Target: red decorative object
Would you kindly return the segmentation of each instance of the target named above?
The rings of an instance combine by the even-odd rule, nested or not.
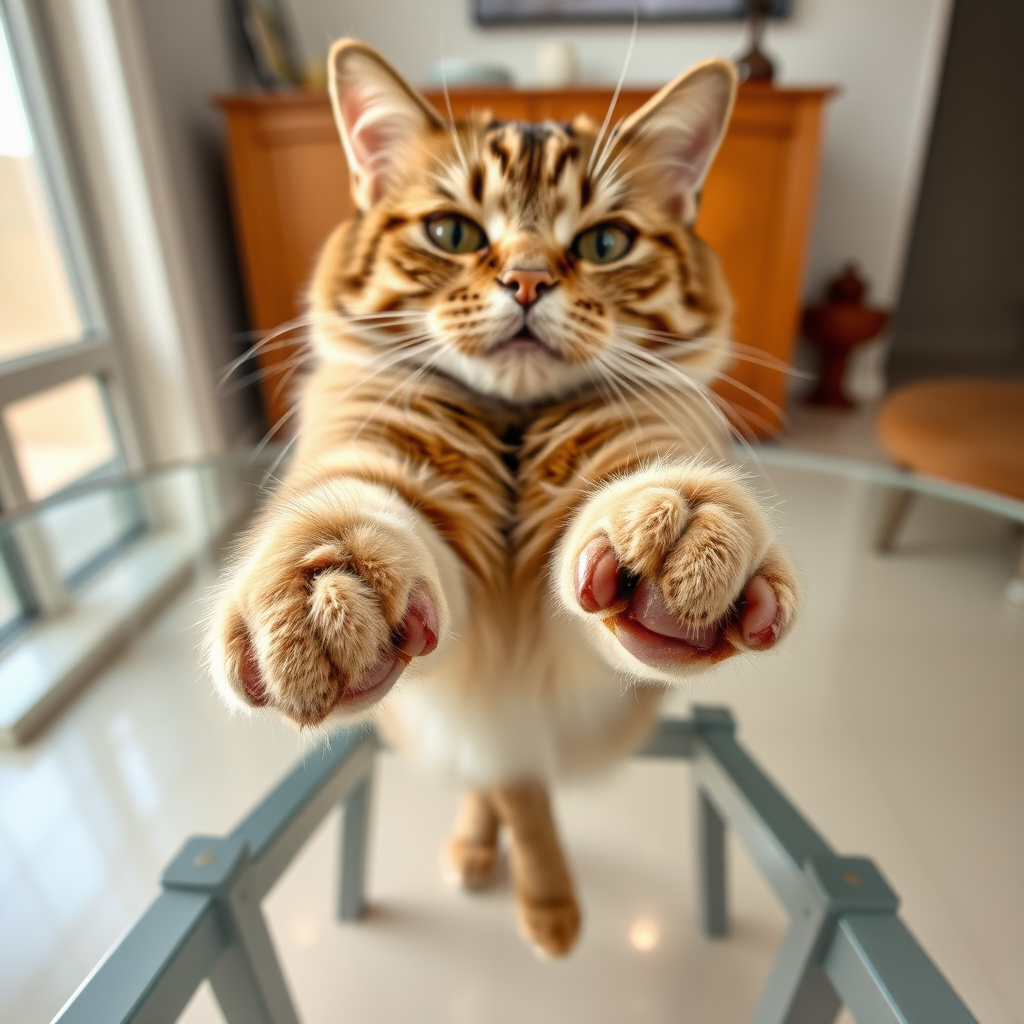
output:
[[[883,330],[889,318],[887,311],[867,307],[863,303],[867,286],[857,272],[855,265],[850,263],[842,274],[829,284],[825,303],[806,308],[803,318],[803,331],[822,353],[823,365],[819,384],[807,400],[811,404],[835,408],[851,409],[857,405],[844,393],[843,380],[850,353],[858,346],[876,338]]]

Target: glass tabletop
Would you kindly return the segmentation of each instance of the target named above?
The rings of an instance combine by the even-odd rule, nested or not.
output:
[[[1024,611],[1004,598],[1018,564],[1024,503],[885,467],[766,446],[743,460],[752,486],[770,507],[799,571],[805,597],[793,637],[765,659],[732,659],[668,701],[665,714],[684,714],[693,700],[732,707],[743,739],[761,763],[838,850],[874,856],[901,897],[910,927],[980,1020],[1024,1018],[1015,951],[1024,889],[1007,883],[1024,857],[1019,796],[1024,760],[1017,727],[1024,714]],[[294,763],[314,750],[310,738],[268,718],[231,718],[212,692],[197,651],[207,595],[237,534],[283,472],[279,451],[266,450],[91,482],[0,520],[0,540],[12,580],[58,543],[79,543],[79,574],[62,575],[63,605],[22,615],[0,657],[0,709],[8,715],[7,750],[0,751],[0,944],[12,958],[0,1002],[0,1019],[47,1021],[157,890],[158,872],[190,833],[225,833]],[[376,804],[369,898],[378,909],[364,928],[338,928],[323,889],[336,832],[324,831],[267,900],[272,931],[305,1021],[329,1020],[342,998],[352,1019],[484,1020],[500,997],[503,1020],[586,1014],[592,1021],[673,1019],[684,997],[698,1019],[749,1020],[785,924],[771,896],[740,857],[736,864],[737,934],[725,944],[703,943],[695,931],[683,782],[672,767],[631,761],[607,778],[558,793],[559,816],[583,896],[587,924],[580,948],[563,970],[534,963],[515,937],[508,886],[476,901],[448,892],[440,882],[436,858],[459,797],[453,788],[386,754]],[[895,494],[915,496],[886,552],[877,545]],[[206,993],[186,1013],[191,1024],[218,1018]],[[80,662],[100,663],[108,665],[88,687]],[[39,669],[60,680],[55,691],[39,687]],[[23,731],[11,724],[11,709],[20,707]]]
[[[806,473],[821,474],[906,490],[981,509],[1014,521],[1024,521],[1024,503],[1011,497],[937,477],[912,472],[892,465],[766,444],[735,448],[737,462],[749,465],[756,472],[759,468],[786,467]],[[258,479],[260,489],[271,489],[287,470],[287,461],[280,446],[266,445],[253,450],[246,449],[201,460],[182,460],[142,469],[81,481],[25,508],[8,510],[0,515],[0,535],[16,524],[59,506],[68,506],[98,492],[114,493],[153,486],[167,479],[212,480],[216,478],[250,483]]]

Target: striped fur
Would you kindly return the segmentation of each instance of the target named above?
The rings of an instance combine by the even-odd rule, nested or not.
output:
[[[303,384],[295,455],[283,488],[241,548],[211,630],[211,666],[223,692],[243,707],[268,707],[305,726],[372,714],[395,744],[477,786],[457,848],[464,880],[494,857],[477,840],[548,806],[534,791],[501,788],[607,765],[643,741],[667,687],[733,654],[770,645],[788,629],[795,610],[794,576],[763,512],[728,465],[728,439],[721,416],[703,385],[728,361],[731,302],[714,254],[691,229],[700,187],[728,117],[735,75],[720,61],[684,75],[611,134],[580,117],[572,125],[499,123],[483,117],[447,124],[370,49],[345,40],[331,52],[332,92],[359,210],[324,246],[309,295],[316,367]],[[556,954],[570,947],[579,918],[571,892],[533,902],[523,881],[520,923],[535,945]],[[450,254],[432,244],[424,227],[441,214],[460,214],[484,229],[487,244],[472,253]],[[591,226],[610,222],[629,232],[633,247],[616,263],[587,262],[573,241]],[[549,283],[536,302],[522,307],[503,280],[510,271],[544,273]],[[604,599],[595,564],[613,580]],[[775,618],[750,633],[759,609]],[[668,635],[642,624],[671,620]],[[508,344],[526,328],[526,345]]]

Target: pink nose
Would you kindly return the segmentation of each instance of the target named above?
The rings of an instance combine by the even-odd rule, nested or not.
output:
[[[514,292],[514,296],[517,302],[524,306],[529,306],[536,302],[542,292],[553,287],[555,282],[553,276],[546,271],[512,269],[506,272],[501,276],[500,283]]]

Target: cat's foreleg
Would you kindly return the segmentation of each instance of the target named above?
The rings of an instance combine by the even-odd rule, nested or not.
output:
[[[732,469],[693,461],[656,463],[599,486],[583,501],[556,551],[554,565],[556,598],[565,610],[581,622],[607,662],[633,677],[674,681],[734,654],[770,648],[783,638],[793,622],[797,603],[797,583],[789,558],[774,539],[769,518]]]
[[[428,520],[390,489],[352,477],[336,476],[299,488],[285,489],[247,540],[219,598],[208,640],[211,671],[225,697],[245,707],[269,707],[301,725],[319,724],[331,713],[355,716],[375,706],[411,662],[426,669],[443,656],[449,638],[465,618],[465,597],[460,563]]]

